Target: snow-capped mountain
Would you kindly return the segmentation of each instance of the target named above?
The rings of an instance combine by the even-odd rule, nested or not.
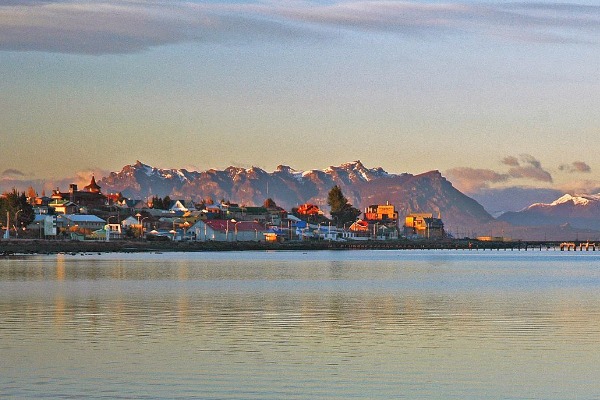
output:
[[[183,169],[158,169],[139,162],[126,166],[119,172],[114,172],[99,182],[105,193],[120,192],[130,198],[145,198],[153,196],[178,198],[197,201],[211,197],[215,202],[223,199],[242,204],[262,204],[266,198],[271,198],[280,206],[289,209],[303,203],[310,202],[328,211],[327,194],[334,185],[339,185],[350,202],[360,209],[372,204],[383,204],[387,201],[395,205],[401,215],[414,212],[440,213],[446,224],[452,226],[488,223],[494,219],[476,202],[459,191],[437,171],[414,175],[408,173],[396,174],[387,172],[381,168],[367,168],[359,160],[320,170],[299,171],[285,165],[280,165],[272,172],[267,172],[260,168],[254,167],[248,169],[231,166],[223,170],[212,169],[200,172],[194,172]]]
[[[550,203],[536,203],[518,212],[512,212],[506,213],[499,217],[499,220],[505,221],[515,225],[540,226],[549,225],[561,225],[568,224],[576,228],[600,230],[600,194],[586,194],[574,195],[566,194]]]

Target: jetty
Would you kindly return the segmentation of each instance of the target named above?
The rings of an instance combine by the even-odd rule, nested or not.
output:
[[[128,240],[100,241],[52,240],[13,239],[0,241],[0,256],[10,256],[18,254],[94,253],[117,252],[151,252],[155,251],[166,252],[239,251],[299,250],[303,251],[320,250],[456,250],[479,251],[574,251],[587,252],[600,250],[600,243],[585,241],[580,242],[530,241],[483,241],[463,239],[459,240],[409,240],[403,239],[393,240],[341,241],[315,240],[289,241],[278,243],[256,242],[235,242],[163,241]]]

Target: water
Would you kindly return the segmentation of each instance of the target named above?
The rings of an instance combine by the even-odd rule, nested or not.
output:
[[[600,396],[600,253],[457,251],[244,252],[32,256],[0,259],[0,398],[64,398],[341,399],[593,399]]]

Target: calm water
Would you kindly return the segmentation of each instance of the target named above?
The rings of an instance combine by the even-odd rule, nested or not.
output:
[[[379,251],[333,252],[263,252],[163,254],[124,254],[36,256],[0,259],[0,398],[115,398],[298,399],[336,398],[387,399],[600,399],[600,252],[580,253],[543,252]]]

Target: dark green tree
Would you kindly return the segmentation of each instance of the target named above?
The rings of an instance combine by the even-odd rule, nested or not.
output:
[[[328,200],[327,202],[330,207],[330,213],[337,227],[347,223],[354,222],[361,212],[350,204],[339,186],[335,185],[328,193]]]
[[[162,198],[160,198],[157,196],[153,196],[151,200],[152,208],[155,209],[163,209],[163,205]]]
[[[25,193],[19,193],[14,187],[11,192],[5,193],[0,197],[0,219],[6,223],[6,215],[9,214],[11,227],[24,227],[30,224],[35,218],[33,208],[27,200]]]
[[[152,203],[152,208],[157,209],[167,209],[170,207],[171,199],[168,195],[163,198],[158,197],[156,196],[152,197],[151,201]]]

